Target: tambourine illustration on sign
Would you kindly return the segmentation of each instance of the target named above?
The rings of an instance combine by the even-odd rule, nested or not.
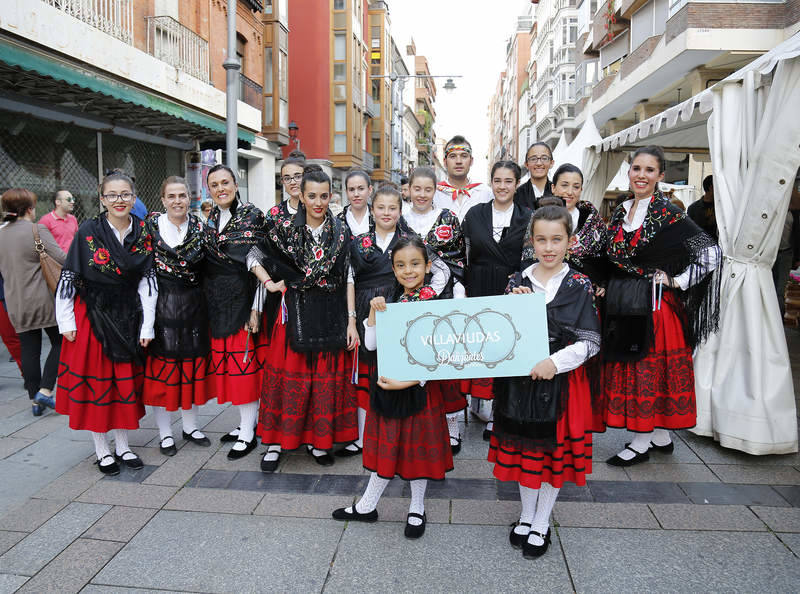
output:
[[[452,311],[444,315],[438,315],[428,312],[406,322],[406,331],[400,342],[407,355],[409,364],[425,367],[429,371],[434,371],[443,366],[449,366],[456,370],[461,370],[468,366],[482,365],[488,369],[492,369],[501,362],[513,359],[515,348],[521,336],[510,315],[490,308],[486,308],[472,315],[458,311]]]

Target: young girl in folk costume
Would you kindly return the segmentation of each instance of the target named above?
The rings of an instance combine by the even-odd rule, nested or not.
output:
[[[719,317],[719,274],[710,274],[721,260],[720,250],[715,241],[661,194],[656,185],[664,176],[665,162],[663,152],[658,146],[639,148],[634,154],[629,173],[632,196],[616,209],[609,223],[607,255],[611,265],[611,277],[608,282],[603,327],[605,422],[610,427],[624,427],[634,433],[633,440],[607,463],[617,466],[628,466],[648,460],[650,449],[670,454],[674,447],[668,430],[693,427],[696,422],[696,409],[692,351],[717,326]]]
[[[534,210],[538,207],[538,199],[552,194],[552,185],[548,178],[548,173],[554,164],[552,150],[545,142],[536,142],[529,147],[526,156],[525,165],[530,175],[529,180],[517,189],[513,200],[517,205]]]
[[[378,520],[377,503],[389,482],[395,475],[410,481],[412,499],[405,529],[406,538],[419,538],[425,530],[424,496],[428,480],[442,480],[447,472],[453,468],[452,454],[448,445],[448,432],[444,414],[444,405],[439,382],[405,382],[379,377],[371,397],[371,407],[367,415],[363,456],[364,467],[372,472],[364,494],[355,506],[334,510],[333,519],[372,522]],[[393,270],[400,287],[396,301],[402,303],[422,301],[435,298],[436,292],[424,282],[430,267],[426,247],[418,236],[401,237],[395,244],[391,254]],[[386,311],[386,300],[382,295],[371,299],[369,318],[364,321],[365,331],[364,337],[367,350],[376,350],[376,311]]]
[[[105,177],[100,186],[100,199],[106,211],[83,223],[71,244],[56,293],[56,316],[60,332],[66,340],[62,344],[58,382],[57,412],[68,416],[71,429],[92,431],[99,470],[105,474],[119,474],[118,460],[132,468],[142,468],[143,462],[128,447],[128,430],[137,429],[145,410],[141,400],[143,351],[154,336],[153,328],[157,295],[151,236],[147,233],[144,222],[130,214],[135,198],[134,182],[124,174],[114,173]],[[115,456],[111,455],[105,433],[114,430]]]
[[[182,177],[172,176],[164,180],[160,193],[166,212],[151,215],[146,222],[146,230],[153,238],[158,294],[155,322],[155,338],[149,346],[144,376],[143,403],[154,407],[154,413],[160,436],[160,451],[167,456],[175,455],[177,450],[172,433],[170,411],[181,410],[183,439],[204,447],[210,446],[210,441],[197,427],[197,406],[205,403],[212,395],[208,389],[208,356],[210,347],[207,309],[201,284],[206,245],[206,234],[203,223],[189,212],[190,196],[186,182]]]
[[[211,168],[207,176],[207,184],[215,205],[207,222],[208,238],[203,283],[207,304],[211,336],[210,371],[213,376],[208,387],[220,403],[230,402],[239,408],[240,422],[239,427],[220,438],[224,442],[235,442],[228,454],[229,459],[242,458],[255,448],[256,442],[254,431],[257,420],[259,394],[263,378],[262,341],[258,335],[262,294],[256,279],[248,272],[247,257],[250,250],[264,235],[265,219],[263,213],[252,204],[240,202],[233,170],[223,165],[217,165]]]
[[[546,301],[549,339],[551,356],[534,365],[529,377],[495,378],[494,427],[488,459],[495,463],[493,475],[500,480],[518,482],[522,507],[520,520],[509,535],[511,546],[522,549],[526,558],[538,557],[546,552],[550,542],[549,519],[559,491],[565,481],[585,486],[585,475],[591,473],[592,428],[592,407],[589,383],[582,364],[599,351],[600,325],[594,305],[591,281],[564,263],[571,236],[571,217],[564,207],[544,205],[535,212],[531,223],[537,262],[515,275],[509,286],[514,294],[543,293]]]
[[[346,225],[350,232],[351,238],[371,231],[374,227],[375,223],[369,208],[369,202],[373,189],[369,176],[362,170],[351,170],[345,178],[345,188],[349,203],[338,216]]]
[[[358,342],[354,303],[348,301],[346,288],[350,239],[345,225],[329,211],[331,179],[317,166],[307,166],[302,183],[301,208],[293,218],[269,229],[267,239],[259,245],[263,266],[253,268],[260,281],[271,286],[282,281],[286,288],[284,295],[285,310],[272,328],[261,397],[258,434],[268,447],[261,465],[263,472],[275,472],[281,451],[307,445],[310,453],[320,465],[334,464],[329,451],[335,443],[353,442],[358,438],[355,388],[351,380],[353,358],[347,351],[355,348]]]
[[[532,213],[530,209],[513,204],[513,196],[521,175],[520,167],[511,161],[498,161],[491,169],[491,186],[494,196],[492,202],[476,205],[470,209],[465,218],[462,227],[466,243],[467,263],[465,277],[466,290],[469,297],[478,297],[502,295],[507,287],[510,276],[519,271],[524,238],[528,235]],[[461,390],[475,398],[489,400],[493,399],[491,378],[461,381]],[[488,440],[492,429],[491,419],[484,430],[484,439]]]
[[[303,172],[306,162],[304,153],[297,151],[292,151],[283,162],[280,171],[281,181],[287,198],[277,205],[278,210],[270,209],[270,215],[282,218],[293,216],[297,211],[299,207],[301,193],[300,188]]]
[[[462,283],[465,263],[465,242],[458,217],[449,209],[437,209],[433,203],[437,185],[436,173],[430,167],[416,167],[409,178],[409,192],[411,199],[411,206],[405,208],[403,216],[408,228],[420,236],[428,247],[440,259],[432,261],[432,267],[442,268],[442,262],[448,267],[449,277],[435,274],[430,284],[440,298],[464,298],[466,294]],[[455,455],[460,451],[461,441],[458,423],[459,412],[467,406],[466,399],[461,392],[460,381],[448,381],[442,383],[441,389],[445,395],[445,406],[452,450]],[[446,284],[437,283],[437,278],[447,279]]]

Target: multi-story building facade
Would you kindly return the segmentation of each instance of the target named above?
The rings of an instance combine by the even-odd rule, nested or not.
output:
[[[800,30],[800,0],[733,2],[705,2],[693,0],[579,0],[577,7],[579,60],[577,75],[576,125],[580,126],[590,114],[586,107],[591,99],[591,114],[604,137],[657,114],[719,81]],[[687,151],[689,155],[679,162],[669,162],[666,181],[686,182],[698,188],[704,175],[710,173],[710,163],[695,151]]]
[[[417,139],[417,147],[419,158],[417,164],[431,166],[435,163],[435,155],[436,139],[434,128],[436,113],[434,106],[437,90],[434,79],[432,78],[427,58],[416,54],[415,47],[413,53],[415,71],[414,88],[414,110],[417,116],[421,129]]]
[[[199,151],[209,149],[211,159],[222,157],[216,150],[224,145],[226,106],[224,61],[227,47],[226,2],[219,0],[199,3],[182,0],[10,0],[3,3],[3,16],[0,20],[0,122],[0,187],[24,186],[46,199],[64,187],[78,199],[77,213],[87,217],[98,211],[97,182],[107,169],[121,168],[136,178],[138,194],[150,208],[160,208],[158,189],[166,175],[189,175],[195,199],[203,193]],[[280,106],[289,100],[280,83],[280,73],[273,70],[273,78],[265,81],[264,55],[267,50],[286,55],[280,32],[288,30],[284,0],[275,4],[258,0],[237,1],[237,52],[242,64],[238,101],[239,171],[243,197],[265,207],[274,201],[274,169],[280,143],[288,133],[280,118]],[[267,89],[277,108],[270,118],[262,111]]]

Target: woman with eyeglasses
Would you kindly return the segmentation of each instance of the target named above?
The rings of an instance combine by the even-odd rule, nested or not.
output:
[[[530,174],[529,180],[518,187],[514,196],[514,201],[516,205],[534,210],[538,207],[538,200],[544,196],[552,195],[551,183],[548,178],[548,174],[554,163],[552,151],[545,142],[535,142],[529,148],[526,154],[525,165]]]
[[[189,212],[191,198],[186,182],[182,177],[170,176],[162,184],[160,194],[166,213],[153,213],[146,222],[146,228],[153,239],[158,295],[155,320],[155,337],[149,347],[144,376],[143,403],[154,407],[155,420],[160,434],[160,452],[170,457],[178,453],[172,433],[170,411],[181,410],[183,440],[208,448],[212,443],[197,427],[197,407],[211,398],[208,375],[209,334],[207,309],[201,283],[205,256],[206,236],[203,223]]]
[[[219,164],[211,168],[207,175],[207,185],[215,205],[207,222],[208,237],[203,281],[208,311],[211,339],[210,363],[213,377],[210,381],[210,388],[220,404],[230,402],[237,407],[240,415],[240,425],[220,439],[224,442],[235,442],[227,456],[232,460],[242,458],[256,447],[255,431],[263,371],[262,342],[259,332],[263,296],[256,279],[249,271],[247,252],[265,235],[265,218],[262,212],[251,203],[241,203],[234,172],[226,166]]]
[[[297,151],[292,151],[283,162],[280,172],[280,177],[286,197],[280,204],[270,210],[268,215],[273,217],[278,216],[284,218],[292,216],[297,213],[299,206],[301,193],[300,188],[306,159],[304,153]]]
[[[152,241],[143,221],[131,213],[135,198],[134,183],[126,174],[116,172],[105,176],[100,186],[100,200],[106,210],[81,225],[70,247],[56,292],[56,319],[63,338],[57,386],[56,412],[69,416],[69,426],[76,430],[87,430],[92,433],[99,469],[103,474],[119,474],[118,461],[133,469],[141,468],[144,462],[128,448],[128,430],[137,429],[145,411],[141,398],[143,378],[144,350],[152,339],[158,289],[155,277]],[[112,456],[106,435],[113,431],[116,452]]]

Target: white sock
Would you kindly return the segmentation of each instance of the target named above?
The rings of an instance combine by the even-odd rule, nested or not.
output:
[[[160,439],[171,438],[173,442],[169,443],[161,443],[166,447],[174,444],[174,439],[172,439],[171,417],[171,413],[163,407],[153,407],[155,420],[159,431]]]
[[[539,492],[535,516],[532,524],[532,531],[528,539],[528,543],[538,546],[544,543],[543,539],[533,534],[533,531],[546,535],[549,525],[550,517],[558,495],[560,488],[556,488],[548,483],[542,483],[540,487]]]
[[[264,461],[275,461],[279,458],[281,451],[281,445],[269,445],[268,449],[263,458]]]
[[[197,406],[193,405],[190,409],[185,410],[181,408],[182,426],[184,432],[191,435],[195,432],[198,432],[193,436],[199,439],[205,436],[202,432],[198,431],[197,422]]]
[[[390,481],[379,477],[374,471],[370,477],[368,484],[364,493],[359,501],[355,506],[355,511],[362,514],[370,512],[375,509],[383,492]],[[348,512],[352,512],[352,508],[348,508]]]
[[[239,434],[238,439],[248,443],[254,438],[254,429],[257,418],[259,402],[255,401],[246,404],[238,405],[240,416]],[[237,450],[245,450],[247,446],[237,441],[234,445],[232,449]]]
[[[314,457],[320,457],[328,453],[324,450],[317,449],[312,447],[311,452]]]
[[[668,430],[658,428],[660,429],[655,429],[652,433],[651,440],[654,445],[662,447],[670,444],[672,440]]]
[[[460,434],[458,422],[458,419],[461,413],[457,412],[455,413],[447,414],[446,416],[449,434],[451,439],[451,445],[457,445]]]
[[[486,430],[491,431],[493,431],[493,421],[489,421],[486,426]]]
[[[366,410],[362,408],[358,408],[357,411],[358,435],[357,441],[353,444],[359,448],[363,448],[363,441],[365,428],[366,414]],[[354,448],[349,448],[353,451],[354,451]]]
[[[111,464],[115,461],[103,460],[104,456],[110,456],[111,454],[107,439],[105,433],[91,432],[94,443],[97,459],[101,461],[99,465],[106,466]]]
[[[653,434],[654,433],[636,433],[633,438],[629,446],[617,455],[620,458],[624,460],[629,460],[635,457],[634,452],[630,451],[632,449],[639,453],[643,453],[649,450]]]
[[[533,524],[539,490],[526,487],[520,484],[519,488],[522,507],[519,524],[525,523],[531,525]],[[518,534],[528,534],[531,529],[530,527],[518,525],[513,531]]]
[[[122,460],[128,460],[135,459],[136,455],[131,452],[128,442],[128,430],[124,429],[115,429],[114,432],[115,446],[116,454],[122,456]]]
[[[424,497],[427,485],[427,479],[410,480],[411,494],[411,503],[409,509],[409,513],[424,514]],[[418,518],[413,517],[407,519],[408,523],[414,526],[418,526],[422,524],[422,520]]]

